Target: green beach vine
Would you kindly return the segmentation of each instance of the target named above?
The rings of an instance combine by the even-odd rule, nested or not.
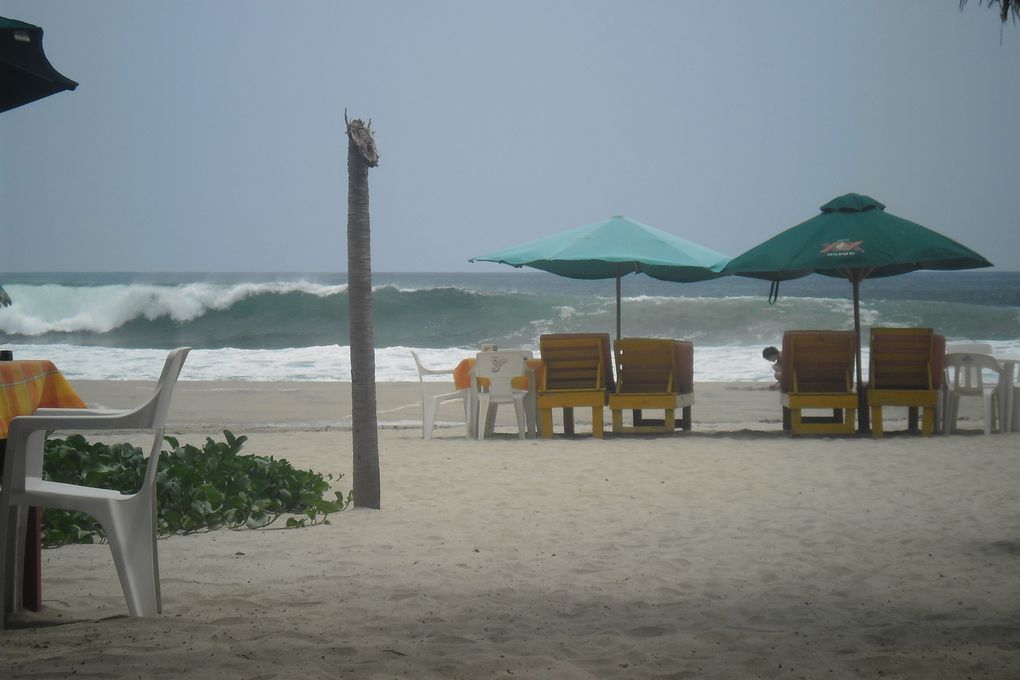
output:
[[[224,430],[224,442],[207,438],[202,448],[180,442],[169,435],[163,439],[171,448],[160,457],[157,476],[157,532],[161,536],[209,531],[220,528],[255,529],[265,527],[286,516],[285,527],[293,528],[328,522],[327,515],[345,510],[352,501],[351,493],[333,492],[334,500],[326,498],[332,484],[343,476],[296,469],[286,460],[240,453],[247,438]],[[89,443],[81,434],[47,440],[43,477],[55,481],[115,489],[132,494],[141,487],[147,460],[140,448],[127,444]],[[102,527],[88,514],[46,509],[43,514],[42,544],[45,548],[74,543],[92,543],[105,540]]]

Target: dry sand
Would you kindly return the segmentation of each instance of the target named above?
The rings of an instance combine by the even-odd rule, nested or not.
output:
[[[1020,435],[966,434],[928,438],[897,432],[878,442],[863,438],[789,438],[779,431],[778,395],[761,385],[699,384],[693,432],[670,437],[616,437],[518,441],[508,432],[483,443],[466,440],[458,427],[443,427],[433,441],[422,441],[417,384],[379,385],[383,509],[349,511],[333,516],[330,525],[295,530],[221,531],[160,541],[165,615],[147,619],[128,618],[107,546],[71,546],[43,552],[44,611],[19,615],[0,637],[0,678],[491,678],[1020,678]],[[349,385],[273,383],[182,383],[175,397],[170,431],[196,443],[227,428],[250,437],[246,452],[285,457],[299,467],[346,474],[339,488],[350,488],[351,450]],[[108,406],[130,405],[152,388],[145,383],[75,383],[88,402]]]

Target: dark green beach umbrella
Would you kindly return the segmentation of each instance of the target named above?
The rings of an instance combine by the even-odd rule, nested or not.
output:
[[[718,277],[729,259],[726,255],[622,216],[615,216],[610,219],[572,229],[486,255],[470,258],[471,262],[479,261],[498,262],[517,267],[527,266],[568,278],[583,279],[616,279],[616,332],[618,339],[621,334],[620,304],[622,275],[639,272],[661,280],[681,282],[694,282]]]
[[[43,31],[40,27],[17,20],[0,17],[0,113],[62,91],[75,89],[78,84],[56,71],[47,59],[42,48]]]
[[[920,225],[886,212],[883,204],[867,196],[851,193],[834,199],[821,207],[822,213],[777,235],[731,260],[724,273],[773,281],[770,301],[776,300],[779,282],[815,273],[849,280],[852,285],[855,333],[857,341],[857,384],[861,407],[859,411],[859,430],[869,430],[869,418],[865,407],[861,361],[859,287],[864,279],[892,276],[918,270],[958,270],[993,266],[983,256],[952,240]]]

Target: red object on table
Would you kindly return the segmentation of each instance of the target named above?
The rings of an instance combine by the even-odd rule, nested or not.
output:
[[[9,423],[14,417],[30,414],[39,408],[83,408],[87,406],[51,361],[43,360],[0,361],[0,442],[5,450]],[[24,581],[23,589],[25,606],[34,611],[41,610],[41,510],[30,508],[28,516],[28,530],[26,538]]]

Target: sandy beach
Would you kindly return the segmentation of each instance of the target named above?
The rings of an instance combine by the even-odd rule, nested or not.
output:
[[[494,441],[475,442],[450,423],[432,441],[421,440],[419,386],[411,382],[378,386],[383,509],[340,512],[325,526],[176,536],[159,542],[165,613],[159,618],[129,618],[107,546],[71,546],[43,552],[43,612],[20,614],[0,636],[0,678],[488,678],[1020,678],[1020,511],[1020,434],[980,436],[980,422],[963,434],[928,438],[894,432],[879,442],[866,438],[790,438],[781,432],[777,393],[763,384],[699,383],[692,432],[669,437],[585,437],[519,441],[505,427]],[[337,489],[351,488],[350,386],[330,383],[182,383],[175,395],[169,431],[196,444],[224,429],[249,436],[246,452],[286,458],[299,467],[345,475]],[[90,405],[132,405],[152,387],[147,383],[81,381],[74,385]],[[887,430],[905,428],[904,413],[895,415]]]

